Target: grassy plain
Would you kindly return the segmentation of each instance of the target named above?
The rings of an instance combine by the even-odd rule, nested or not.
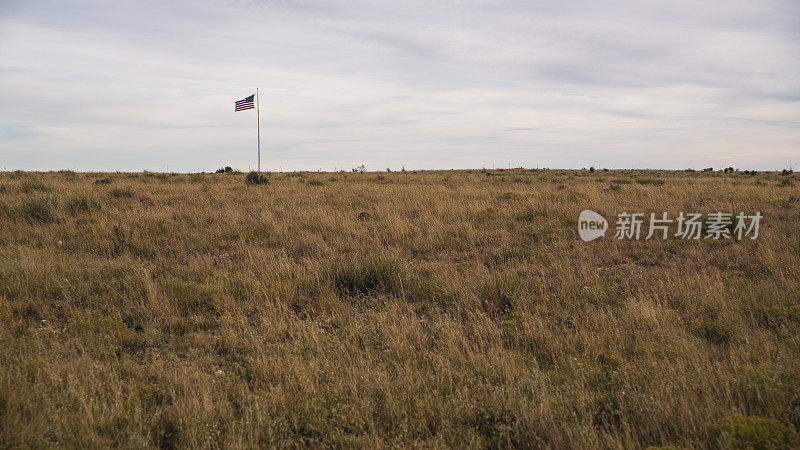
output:
[[[247,185],[243,174],[72,173],[0,172],[0,446],[153,447],[359,446],[364,447],[581,447],[630,448],[673,445],[679,447],[796,446],[800,413],[800,178],[795,175],[708,172],[516,170],[268,174],[269,184]],[[758,240],[613,240],[613,219],[620,212],[760,212],[763,216]],[[612,220],[607,238],[585,244],[577,236],[577,217],[582,209],[594,209]]]

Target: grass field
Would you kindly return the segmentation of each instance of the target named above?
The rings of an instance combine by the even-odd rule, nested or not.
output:
[[[800,446],[800,187],[797,174],[641,171],[517,170],[267,174],[269,183],[247,184],[241,173],[183,175],[147,173],[0,172],[0,446],[251,447],[261,446],[580,447],[631,448],[648,446],[790,448]],[[762,212],[758,240],[613,240],[613,217],[619,212]],[[612,222],[606,238],[586,244],[577,237],[577,217],[584,208],[598,211]]]

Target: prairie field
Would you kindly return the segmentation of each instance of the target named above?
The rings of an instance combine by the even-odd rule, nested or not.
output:
[[[242,172],[207,174],[24,172],[0,172],[0,447],[252,448],[275,447],[637,448],[667,446],[695,448],[798,448],[800,409],[800,176],[773,172],[548,170],[509,169],[444,171],[271,173],[248,184]],[[614,238],[614,218],[621,212],[713,213],[762,214],[758,239],[683,239],[675,237],[632,240]],[[588,243],[578,237],[578,215],[589,208],[610,220],[606,237]]]

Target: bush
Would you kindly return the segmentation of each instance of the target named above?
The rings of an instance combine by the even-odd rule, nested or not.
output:
[[[317,180],[309,180],[308,183],[308,185],[313,186],[320,186],[324,185],[324,182]]]
[[[42,223],[54,221],[54,218],[51,207],[51,201],[46,198],[35,199],[29,200],[22,204],[21,209],[22,213],[32,221]]]
[[[270,180],[267,176],[255,171],[251,171],[246,177],[245,180],[246,184],[251,185],[265,185],[269,184]]]
[[[784,169],[781,171],[781,175],[783,176],[787,176],[792,174],[793,172],[793,170],[791,169]]]
[[[707,425],[708,439],[707,445],[712,448],[782,449],[797,448],[800,444],[800,439],[797,434],[792,428],[777,420],[756,416],[732,415],[734,416],[725,417],[712,424]]]
[[[113,180],[109,177],[106,177],[95,180],[96,185],[97,184],[111,184]]]
[[[233,171],[232,167],[228,166],[225,166],[225,167],[217,169],[215,172],[216,173],[229,173],[233,172]]]
[[[390,255],[374,254],[365,256],[350,256],[337,259],[332,262],[327,271],[327,277],[335,290],[342,296],[385,294],[401,294],[405,272],[401,262]]]

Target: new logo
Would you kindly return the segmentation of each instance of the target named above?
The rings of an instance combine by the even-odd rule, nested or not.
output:
[[[580,213],[578,221],[578,231],[581,239],[588,242],[603,236],[608,228],[608,222],[603,216],[591,210],[585,210]]]

